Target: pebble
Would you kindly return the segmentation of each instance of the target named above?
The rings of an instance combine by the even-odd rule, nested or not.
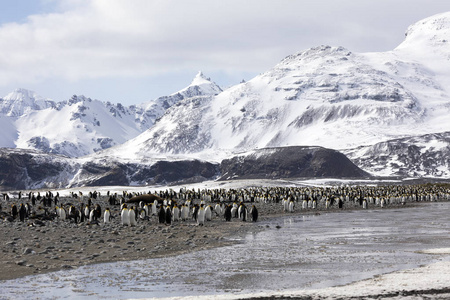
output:
[[[73,269],[74,267],[70,265],[62,265],[61,268],[64,269]]]
[[[20,266],[22,266],[26,264],[26,261],[24,260],[19,260],[21,261],[16,261],[15,263]]]
[[[33,249],[29,248],[25,248],[23,252],[24,255],[28,254],[32,254],[30,253],[34,252]]]

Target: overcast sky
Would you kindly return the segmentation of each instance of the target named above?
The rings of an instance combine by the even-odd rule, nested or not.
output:
[[[0,98],[17,88],[31,89],[43,97],[59,101],[68,99],[73,95],[83,95],[95,99],[128,105],[140,103],[176,92],[189,84],[198,71],[202,70],[204,74],[223,87],[237,84],[243,79],[248,80],[272,67],[288,55],[320,45],[342,46],[353,52],[375,52],[392,50],[403,41],[405,32],[408,26],[424,18],[450,10],[450,1],[446,0],[268,0],[14,0],[1,0],[0,5]]]

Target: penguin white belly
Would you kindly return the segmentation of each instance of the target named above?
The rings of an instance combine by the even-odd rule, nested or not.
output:
[[[104,223],[109,223],[110,221],[110,212],[109,210],[105,210],[104,213]]]
[[[125,209],[122,209],[121,215],[121,219],[122,225],[129,225],[130,221],[129,223],[130,218],[129,217],[129,213],[127,208],[123,208]]]
[[[212,212],[209,206],[205,209],[205,220],[207,221],[211,221],[212,219]]]
[[[205,210],[204,208],[200,208],[198,212],[197,218],[197,222],[199,225],[203,225],[205,221]]]
[[[133,209],[129,209],[128,215],[129,221],[129,225],[132,226],[136,226],[136,215],[134,210]]]

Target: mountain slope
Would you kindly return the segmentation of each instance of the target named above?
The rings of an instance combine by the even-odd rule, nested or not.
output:
[[[358,178],[371,177],[365,172],[356,166],[345,156],[337,151],[320,147],[292,147],[267,148],[255,150],[240,154],[229,159],[226,159],[221,162],[221,176],[219,180],[240,179],[268,179],[291,178]]]
[[[213,97],[199,97],[181,101],[174,106],[151,128],[135,139],[113,150],[119,155],[132,152],[139,156],[148,153],[196,153],[210,149],[236,151],[267,147],[278,147],[296,145],[315,145],[336,149],[347,149],[403,137],[445,131],[450,127],[450,120],[446,117],[450,111],[450,97],[445,83],[450,77],[449,43],[437,43],[432,41],[443,39],[448,32],[447,21],[450,17],[448,13],[419,22],[410,28],[405,42],[395,50],[384,53],[353,53],[341,47],[320,46],[287,57],[272,69],[247,82],[232,87]],[[447,67],[446,72],[437,72]],[[436,29],[433,24],[441,29]]]
[[[50,183],[68,186],[103,184],[142,184],[197,181],[207,178],[259,178],[291,176],[326,176],[367,177],[367,172],[381,176],[450,177],[450,140],[449,136],[450,120],[450,46],[446,39],[450,34],[450,12],[421,20],[408,28],[405,41],[394,50],[381,53],[353,53],[342,47],[320,46],[288,56],[273,68],[248,81],[222,91],[200,73],[196,76],[191,85],[177,93],[137,106],[127,108],[79,97],[47,107],[43,106],[15,115],[5,108],[6,115],[0,115],[0,121],[8,126],[21,125],[17,140],[22,145],[56,152],[58,146],[73,155],[77,150],[86,153],[102,150],[77,159],[54,157],[57,173],[66,175],[60,178],[48,173],[49,180],[38,178],[29,180],[28,169],[20,166],[23,176],[18,182],[26,181],[28,186],[45,186]],[[29,158],[19,159],[16,152],[6,152],[4,156],[5,170],[16,166],[18,162],[27,161],[36,166]],[[32,155],[45,164],[52,161],[52,155]],[[149,129],[131,139],[125,138],[129,134],[143,129],[146,125]],[[75,126],[75,131],[49,126],[53,124]],[[64,136],[67,144],[59,145],[58,134]],[[32,129],[40,127],[45,134],[36,135]],[[0,176],[2,182],[9,182],[6,173]],[[353,166],[341,153],[347,155],[358,167]],[[127,141],[111,148],[121,140]]]
[[[368,174],[357,167],[342,154],[334,150],[317,147],[286,147],[282,148],[261,149],[240,154],[218,163],[180,157],[172,160],[156,159],[152,161],[136,162],[128,162],[123,160],[82,158],[73,158],[40,152],[35,150],[13,149],[0,148],[0,190],[16,190],[46,188],[57,188],[81,186],[93,186],[112,185],[117,186],[163,184],[186,184],[208,180],[222,179],[269,178],[273,179],[282,178],[315,177],[322,178],[326,177],[369,178]]]
[[[344,150],[343,153],[361,168],[375,176],[421,177],[437,177],[450,178],[450,132],[443,132],[403,138],[391,140],[374,144],[375,145],[356,147],[358,148]]]
[[[444,13],[420,21],[408,28],[405,41],[392,51],[380,53],[353,53],[342,47],[319,46],[287,57],[272,69],[246,82],[232,87],[215,96],[197,97],[182,100],[167,110],[154,126],[137,137],[119,146],[98,154],[117,157],[126,157],[131,160],[172,155],[188,155],[194,157],[213,159],[211,153],[223,159],[230,153],[268,147],[305,146],[317,146],[342,150],[364,166],[351,149],[406,138],[411,144],[415,141],[412,137],[445,132],[450,128],[450,96],[449,92],[450,74],[450,44],[446,41],[450,33],[450,13]],[[450,172],[432,172],[446,177]],[[383,168],[384,162],[379,161],[378,168]],[[443,165],[444,170],[448,170],[449,165]],[[442,143],[449,143],[443,138]]]
[[[40,110],[48,108],[55,107],[55,102],[49,99],[45,99],[38,95],[34,92],[24,89],[18,89],[5,96],[0,102],[0,114],[11,117],[19,117],[27,113],[31,112],[35,110]]]
[[[0,146],[39,150],[48,153],[60,154],[72,157],[82,156],[123,143],[149,128],[164,114],[167,109],[179,101],[195,96],[214,95],[221,92],[221,88],[208,79],[200,72],[188,87],[172,95],[159,98],[153,101],[136,106],[125,107],[120,104],[113,104],[75,95],[67,101],[56,102],[40,97],[36,93],[23,89],[16,90],[0,100],[0,123],[3,129],[0,139]]]

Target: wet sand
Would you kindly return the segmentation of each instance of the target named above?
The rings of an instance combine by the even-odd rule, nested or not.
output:
[[[45,226],[32,226],[32,219],[21,222],[17,219],[12,222],[4,220],[0,221],[0,228],[2,237],[0,245],[0,280],[19,278],[24,276],[75,268],[85,265],[108,262],[137,260],[177,255],[188,252],[229,245],[236,242],[233,237],[242,236],[249,232],[255,232],[265,229],[259,222],[272,218],[295,214],[314,214],[321,213],[320,209],[309,209],[305,210],[297,209],[292,213],[284,212],[281,203],[256,203],[259,213],[258,222],[243,221],[233,218],[231,222],[226,222],[223,218],[215,217],[203,226],[198,226],[194,220],[172,222],[171,225],[159,224],[156,215],[149,220],[139,220],[137,226],[129,227],[120,224],[119,206],[111,207],[112,215],[116,217],[108,224],[104,224],[102,219],[99,224],[90,225],[86,222],[77,224],[67,221],[44,221]],[[93,201],[105,207],[106,199]],[[61,198],[62,203],[74,202],[71,198]],[[346,209],[362,209],[355,205],[347,205]],[[338,211],[337,207],[326,211]],[[406,206],[415,205],[410,203]]]
[[[159,224],[156,215],[149,220],[139,220],[134,227],[120,225],[119,205],[110,209],[115,217],[109,224],[104,224],[102,219],[98,224],[90,225],[86,222],[77,224],[67,221],[44,221],[45,226],[32,226],[33,221],[27,219],[23,223],[17,219],[12,222],[5,220],[0,221],[1,242],[0,247],[0,280],[4,280],[66,269],[70,269],[89,264],[120,261],[136,260],[178,255],[183,253],[234,244],[233,236],[240,236],[250,231],[264,230],[258,222],[270,217],[276,217],[284,214],[280,203],[256,204],[259,210],[260,219],[256,222],[244,222],[234,218],[229,222],[216,216],[210,221],[206,222],[204,226],[198,226],[194,220],[172,222],[171,225]],[[61,199],[62,203],[72,201],[74,199]],[[93,203],[101,203],[102,207],[106,207],[104,202],[100,200]]]

